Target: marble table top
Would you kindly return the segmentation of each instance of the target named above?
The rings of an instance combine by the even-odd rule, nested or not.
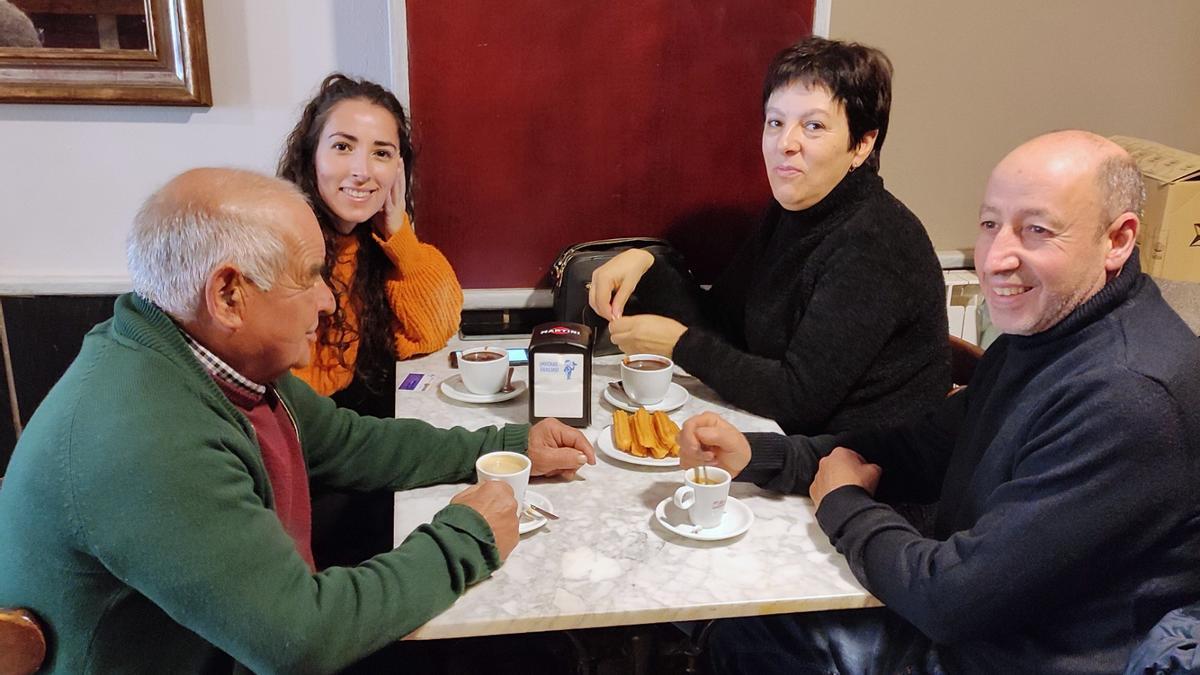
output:
[[[410,635],[410,639],[434,639],[876,606],[881,603],[863,589],[815,522],[811,499],[768,492],[750,484],[734,483],[729,494],[747,504],[756,517],[753,526],[744,534],[722,541],[697,541],[672,533],[657,522],[653,509],[682,483],[682,471],[677,468],[635,466],[614,460],[597,451],[597,465],[584,467],[573,482],[532,478],[529,489],[548,497],[560,519],[524,535],[506,563],[492,577],[469,589],[453,606]],[[454,342],[444,350],[424,358],[397,363],[399,382],[412,373],[433,374],[432,385],[424,391],[397,392],[397,416],[420,418],[437,426],[479,426],[528,421],[528,391],[510,401],[491,405],[466,404],[446,397],[436,386],[456,372],[449,367],[449,350],[478,346],[526,346],[526,341]],[[398,545],[416,526],[429,520],[463,485],[441,485],[395,493],[395,540]],[[671,416],[680,421],[706,410],[717,411],[744,431],[779,431],[775,422],[732,408],[695,378],[677,373],[675,380],[692,394],[691,400]],[[593,363],[593,425],[583,432],[594,442],[599,431],[610,423],[613,408],[599,396],[606,382],[618,377],[618,356],[596,358]],[[517,368],[515,379],[524,379],[524,368]]]

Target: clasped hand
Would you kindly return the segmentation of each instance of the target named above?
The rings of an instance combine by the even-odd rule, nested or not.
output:
[[[818,470],[809,489],[809,494],[813,501],[815,509],[819,508],[821,502],[830,492],[847,485],[857,485],[867,491],[870,495],[874,496],[883,470],[877,465],[868,462],[858,453],[848,448],[839,446],[820,460]]]

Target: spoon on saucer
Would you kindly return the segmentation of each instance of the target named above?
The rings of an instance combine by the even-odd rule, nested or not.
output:
[[[505,385],[500,389],[498,393],[508,393],[513,391],[514,387],[512,383],[513,374],[515,369],[513,367],[509,367],[508,374]]]
[[[628,399],[630,398],[624,389],[622,380],[616,379],[618,380],[612,380],[608,382],[608,387],[613,390],[613,392],[620,394],[624,398]]]

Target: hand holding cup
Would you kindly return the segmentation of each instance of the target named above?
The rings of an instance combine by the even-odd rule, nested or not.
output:
[[[517,505],[512,489],[508,484],[498,481],[485,481],[469,487],[451,498],[451,504],[461,504],[472,508],[482,516],[491,528],[501,560],[506,559],[518,543],[519,537],[519,530]]]

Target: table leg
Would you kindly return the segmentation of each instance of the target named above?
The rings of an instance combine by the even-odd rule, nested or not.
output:
[[[697,675],[702,672],[699,662],[706,646],[711,628],[714,624],[714,620],[700,621],[694,626],[691,637],[685,650],[687,658],[687,664],[684,672],[688,675]]]
[[[576,675],[594,675],[595,658],[591,653],[583,637],[575,631],[570,630],[566,630],[562,632],[570,641],[574,650],[576,659]]]
[[[653,663],[655,652],[655,642],[653,634],[649,632],[643,632],[635,627],[631,632],[629,639],[629,655],[632,675],[648,675],[653,672]]]

